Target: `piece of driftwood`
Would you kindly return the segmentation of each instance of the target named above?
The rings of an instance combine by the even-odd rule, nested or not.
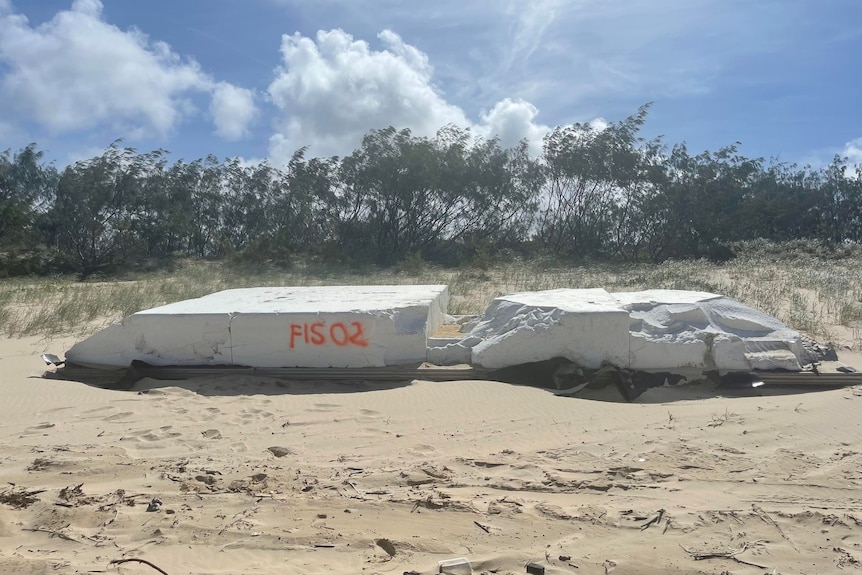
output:
[[[111,561],[109,565],[117,565],[130,562],[136,562],[141,563],[150,567],[154,569],[163,575],[169,575],[168,573],[156,565],[149,561],[144,559],[136,558],[126,558],[124,559],[116,559]]]
[[[56,536],[62,539],[73,542],[80,543],[81,541],[63,533],[59,531],[39,527],[41,528],[27,528],[21,529],[25,531],[36,532],[42,532],[50,534],[52,536]]]
[[[665,509],[659,509],[656,516],[652,518],[640,527],[640,530],[643,531],[647,529],[652,525],[660,523],[663,518],[666,511]]]
[[[732,549],[725,551],[693,551],[681,546],[682,549],[692,557],[696,561],[716,558],[721,559],[728,559],[743,564],[763,569],[767,569],[767,566],[742,559],[736,556],[747,550],[751,545],[755,545],[763,541],[757,541],[751,544],[745,543],[738,549]]]

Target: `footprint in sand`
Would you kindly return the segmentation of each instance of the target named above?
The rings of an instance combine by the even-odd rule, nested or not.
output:
[[[46,422],[31,426],[24,429],[23,434],[26,435],[30,435],[39,433],[51,428],[55,427],[55,423]],[[47,434],[42,433],[46,436]]]
[[[202,436],[207,439],[221,439],[222,435],[220,431],[216,429],[211,429],[201,432]]]
[[[168,432],[170,433],[154,434],[147,434],[151,436],[155,436],[155,439],[147,439],[153,441],[160,441],[168,439],[172,439],[181,436],[182,434],[178,432]]]
[[[120,439],[128,441],[142,440],[148,442],[158,442],[178,437],[182,435],[180,432],[171,432],[172,426],[165,426],[158,430],[146,429],[133,431],[126,437]]]
[[[362,428],[362,433],[361,437],[383,437],[391,435],[393,433],[387,430],[371,427]]]
[[[109,422],[122,420],[134,415],[133,412],[123,412],[115,414],[102,418],[102,421],[106,421]]]
[[[41,430],[55,427],[55,423],[45,422],[32,426],[28,427],[27,429],[37,430]]]
[[[372,410],[366,409],[360,409],[359,413],[366,416],[373,416],[380,415],[380,412]]]
[[[52,413],[66,410],[74,408],[71,406],[65,406],[63,407],[59,407],[50,409],[45,412],[47,413]]]
[[[92,409],[82,412],[84,414],[91,414],[98,413],[102,412],[106,410],[111,410],[116,409],[112,406],[108,405]]]
[[[337,404],[315,403],[312,408],[308,408],[304,411],[313,412],[329,412],[341,407],[342,406]]]
[[[247,410],[242,410],[240,417],[243,419],[254,419],[267,418],[272,417],[273,414],[270,412],[258,409],[251,409]]]

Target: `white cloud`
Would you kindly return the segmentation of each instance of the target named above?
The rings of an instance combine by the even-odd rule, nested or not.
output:
[[[862,137],[853,140],[847,143],[841,155],[847,157],[850,164],[853,165],[862,165]]]
[[[525,66],[542,44],[548,30],[565,10],[567,0],[532,0],[528,2],[520,2],[511,0],[507,3],[504,13],[510,29],[511,43],[506,46],[503,70],[511,71],[516,62]]]
[[[278,132],[271,139],[271,155],[277,162],[289,158],[297,148],[308,145],[314,155],[331,155],[348,153],[358,144],[362,136],[371,129],[389,126],[409,127],[418,135],[431,135],[447,123],[467,124],[466,118],[460,109],[447,103],[431,84],[431,68],[426,56],[411,46],[405,44],[391,31],[383,31],[378,37],[388,49],[374,52],[365,41],[357,40],[342,30],[318,31],[315,40],[297,34],[283,36],[281,50],[284,63],[267,91],[282,116],[278,121]]]
[[[542,111],[542,118],[554,117],[554,123],[582,122],[597,114],[625,115],[646,102],[706,97],[747,83],[786,79],[788,67],[744,65],[758,58],[775,64],[799,56],[797,37],[811,38],[819,18],[811,18],[812,8],[805,2],[725,0],[624,0],[436,0],[432,2],[400,2],[393,0],[268,0],[288,7],[312,22],[346,21],[356,36],[368,38],[385,23],[428,54],[435,67],[435,84],[445,86],[447,99],[473,117],[506,98],[527,100]]]
[[[375,51],[365,41],[355,39],[340,29],[318,32],[314,40],[297,34],[283,37],[281,50],[283,62],[267,92],[280,114],[276,126],[276,133],[270,138],[270,155],[277,164],[284,162],[300,147],[309,146],[309,154],[317,156],[344,155],[355,149],[369,130],[391,126],[410,129],[417,136],[433,136],[439,128],[451,123],[473,129],[476,133],[487,136],[499,134],[504,145],[514,144],[524,137],[540,137],[548,129],[533,122],[539,111],[525,100],[504,99],[482,116],[482,124],[474,125],[461,108],[448,102],[432,81],[433,69],[426,54],[405,42],[394,32],[386,30],[377,35],[385,49]]]
[[[599,131],[599,132],[605,130],[609,126],[609,122],[605,118],[601,117],[597,117],[589,122],[590,127],[594,130]]]
[[[832,164],[836,157],[846,159],[846,165],[844,171],[845,176],[849,178],[856,178],[857,168],[862,171],[862,137],[860,137],[845,143],[843,148],[835,147],[824,148],[813,150],[799,160],[798,163],[814,170],[819,170],[824,169]]]
[[[82,14],[85,14],[94,18],[99,18],[101,15],[101,11],[103,7],[100,0],[73,0],[72,7],[72,11],[78,12]]]
[[[50,20],[36,27],[31,26],[26,16],[14,12],[8,0],[0,0],[0,64],[5,64],[9,71],[0,79],[0,103],[24,120],[33,121],[55,133],[75,132],[106,126],[133,138],[148,135],[166,136],[185,118],[196,112],[192,97],[214,91],[213,111],[218,132],[232,139],[243,132],[252,115],[245,91],[226,84],[215,84],[194,60],[180,58],[165,42],[153,41],[138,29],[122,30],[102,20],[102,3],[98,0],[75,0],[69,10],[59,12]],[[238,114],[233,118],[228,117],[227,111]]]
[[[255,120],[258,114],[254,92],[248,89],[238,87],[228,83],[222,82],[215,87],[210,108],[216,128],[216,133],[225,140],[235,141],[248,136],[251,123]]]
[[[523,100],[514,100],[509,97],[499,102],[489,111],[481,115],[482,125],[477,128],[478,132],[486,137],[498,137],[503,147],[513,147],[525,138],[529,140],[531,149],[536,155],[541,149],[543,136],[550,130],[547,126],[536,124],[534,120],[538,114],[537,108],[530,103]]]
[[[237,156],[236,159],[241,167],[247,168],[249,167],[254,168],[259,166],[265,162],[269,162],[268,158],[253,157]]]

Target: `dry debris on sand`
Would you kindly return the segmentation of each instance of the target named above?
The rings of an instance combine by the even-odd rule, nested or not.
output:
[[[23,574],[100,572],[134,574],[155,573],[154,565],[170,574],[435,573],[440,560],[468,557],[474,573],[524,573],[529,562],[551,574],[698,573],[850,573],[862,566],[862,389],[850,388],[804,393],[742,397],[707,396],[683,389],[666,390],[651,403],[607,402],[561,397],[537,388],[483,381],[379,385],[284,382],[251,377],[227,377],[168,382],[144,379],[127,391],[110,391],[81,383],[40,378],[39,356],[46,344],[27,338],[0,341],[0,386],[4,400],[0,409],[0,572]],[[52,342],[50,347],[61,350],[69,342]]]

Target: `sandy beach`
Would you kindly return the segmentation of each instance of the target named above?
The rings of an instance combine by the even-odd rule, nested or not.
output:
[[[763,388],[760,395],[733,398],[703,387],[650,391],[634,404],[559,397],[543,389],[485,381],[404,384],[292,382],[228,376],[173,382],[144,379],[129,390],[109,390],[78,382],[45,378],[39,353],[63,353],[73,339],[0,338],[0,481],[0,573],[158,573],[140,561],[111,565],[112,560],[143,559],[171,574],[436,573],[438,561],[466,557],[476,573],[524,573],[527,562],[542,565],[546,574],[773,573],[851,573],[862,569],[862,387],[782,394]],[[860,355],[847,352],[840,359],[861,369]]]

